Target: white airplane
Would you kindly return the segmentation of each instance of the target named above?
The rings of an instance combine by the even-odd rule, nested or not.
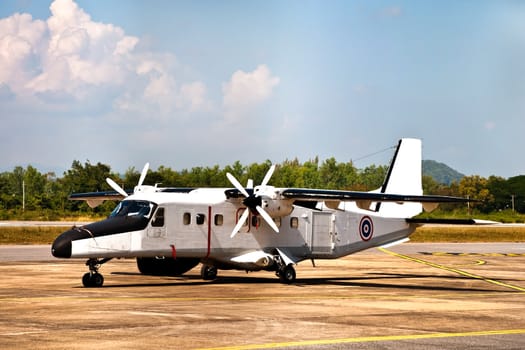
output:
[[[417,139],[401,139],[399,143],[384,183],[379,190],[365,192],[295,188],[277,188],[269,185],[275,166],[271,166],[260,185],[254,187],[251,180],[245,189],[231,174],[226,174],[234,188],[163,188],[143,185],[149,165],[145,166],[133,193],[129,194],[111,179],[106,180],[116,192],[97,192],[71,195],[70,199],[85,200],[92,208],[106,200],[122,199],[107,219],[71,229],[58,236],[52,245],[52,254],[58,258],[86,258],[89,271],[82,278],[85,287],[101,287],[105,279],[98,271],[101,265],[114,258],[136,258],[139,270],[144,274],[177,276],[183,274],[201,263],[201,277],[206,280],[216,279],[218,269],[234,269],[250,271],[273,270],[283,283],[292,283],[296,280],[295,264],[308,259],[334,259],[373,247],[405,242],[417,226],[431,221],[412,219],[424,210],[431,211],[440,203],[467,202],[465,198],[423,195],[421,175],[421,141]]]

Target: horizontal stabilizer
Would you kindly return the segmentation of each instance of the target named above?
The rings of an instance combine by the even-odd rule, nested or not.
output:
[[[499,222],[486,220],[470,219],[457,219],[435,218],[409,218],[405,221],[409,223],[420,224],[425,224],[458,225],[489,225],[500,224]]]

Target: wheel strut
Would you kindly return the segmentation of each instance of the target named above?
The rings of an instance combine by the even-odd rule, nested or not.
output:
[[[280,255],[275,255],[275,260],[277,264],[276,274],[279,279],[282,283],[290,284],[294,282],[295,282],[296,277],[296,273],[294,268],[292,264],[286,264]]]
[[[89,272],[84,274],[82,280],[84,287],[100,287],[103,285],[104,279],[102,275],[98,271],[101,265],[111,260],[113,258],[96,259],[98,258],[90,258],[86,261],[86,265],[89,269]]]

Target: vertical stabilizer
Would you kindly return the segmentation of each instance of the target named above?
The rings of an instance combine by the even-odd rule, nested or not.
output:
[[[412,195],[423,195],[422,184],[422,151],[421,140],[417,139],[405,138],[400,140],[393,159],[389,169],[384,183],[380,190],[381,193]],[[383,202],[385,203],[378,203],[377,211],[383,216],[394,217],[411,217],[419,214],[422,210],[422,204],[413,202],[397,203],[393,203]]]

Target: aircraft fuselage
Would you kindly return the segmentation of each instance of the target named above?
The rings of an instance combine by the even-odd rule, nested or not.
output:
[[[139,203],[144,213],[128,212],[112,216],[105,220],[65,232],[54,244],[53,254],[58,257],[71,258],[155,257],[178,258],[198,258],[202,261],[213,261],[232,268],[253,270],[266,268],[251,262],[239,262],[231,259],[257,250],[271,254],[277,246],[296,263],[305,259],[333,259],[372,247],[396,241],[408,236],[415,229],[403,219],[382,218],[369,211],[361,210],[350,203],[343,203],[351,209],[329,209],[323,206],[319,210],[295,206],[291,214],[273,219],[280,230],[276,234],[258,214],[252,212],[238,234],[231,239],[231,227],[235,226],[245,208],[240,206],[233,200],[225,199],[223,189],[199,189],[185,194],[157,193],[149,195],[140,194],[129,197],[118,206]],[[215,200],[205,202],[203,198]],[[67,243],[61,244],[62,239]]]

